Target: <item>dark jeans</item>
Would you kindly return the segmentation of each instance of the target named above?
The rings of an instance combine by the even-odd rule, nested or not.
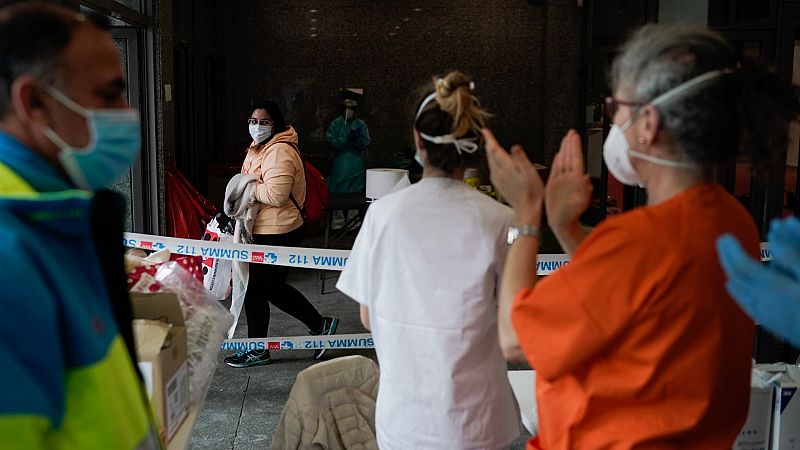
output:
[[[322,316],[306,298],[303,294],[286,282],[288,277],[289,267],[285,266],[250,263],[249,268],[249,279],[244,301],[244,307],[248,324],[248,337],[253,338],[263,338],[268,336],[268,332],[270,317],[270,303],[304,323],[313,333],[321,330],[323,323]],[[285,234],[268,235],[258,234],[253,235],[254,244],[261,245],[286,246],[297,246],[301,241],[304,227],[302,227]]]

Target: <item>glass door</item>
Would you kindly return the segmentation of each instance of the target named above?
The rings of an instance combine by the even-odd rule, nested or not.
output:
[[[139,46],[138,31],[131,27],[114,27],[111,31],[112,37],[119,50],[127,82],[127,99],[131,107],[141,111],[141,95],[138,58],[139,52]],[[130,232],[143,229],[145,212],[144,204],[142,158],[139,158],[127,173],[112,185],[111,189],[125,196],[128,214],[125,219],[125,230]],[[142,154],[148,154],[148,143],[145,135],[141,142],[143,142]]]
[[[783,185],[784,189],[782,215],[787,216],[793,214],[797,216],[800,215],[800,199],[798,199],[798,188],[800,188],[797,175],[798,161],[798,155],[800,152],[800,123],[796,122],[791,122],[789,140],[787,151],[785,172]],[[791,77],[793,84],[800,85],[800,27],[796,27],[794,31],[794,38],[792,48],[792,70]]]
[[[752,165],[748,158],[741,155],[736,161],[717,167],[717,180],[730,192],[735,195],[750,212],[759,229],[762,239],[765,237],[770,219],[780,214],[782,201],[781,177],[777,174],[770,174],[770,180],[766,181],[753,176]],[[746,57],[760,62],[765,65],[771,65],[775,57],[775,30],[731,29],[718,30],[734,48],[736,52]]]
[[[83,12],[91,12],[105,16],[109,19],[111,26],[110,34],[119,51],[127,85],[126,95],[129,104],[140,112],[142,127],[142,146],[140,156],[128,172],[113,184],[110,188],[124,196],[127,208],[124,229],[130,232],[158,232],[158,205],[156,172],[155,125],[152,119],[154,108],[152,97],[152,77],[153,57],[148,45],[151,39],[151,19],[143,12],[150,11],[150,2],[143,0],[114,1],[110,0],[88,0],[77,2],[70,1],[73,7],[79,8]]]
[[[770,220],[775,217],[790,215],[800,215],[800,204],[797,194],[800,190],[797,174],[798,158],[800,151],[800,125],[793,123],[790,127],[789,140],[785,157],[785,166],[770,174],[770,180],[766,184],[768,194],[764,196],[765,200],[760,217],[753,210],[754,218],[761,218],[759,224],[762,228],[762,232],[766,232]],[[775,42],[774,65],[781,75],[795,84],[800,84],[800,3],[783,3],[783,9],[779,18]],[[778,336],[774,336],[759,327],[754,344],[757,362],[793,362],[797,360],[798,351]]]

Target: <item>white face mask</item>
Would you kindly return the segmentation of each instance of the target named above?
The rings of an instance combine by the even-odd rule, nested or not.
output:
[[[354,110],[350,108],[346,108],[344,116],[346,121],[352,120],[353,119],[355,115],[355,111]]]
[[[687,169],[697,168],[696,164],[686,161],[678,161],[666,159],[635,151],[630,148],[625,132],[635,120],[632,118],[621,126],[613,124],[603,147],[603,158],[609,170],[614,177],[625,185],[645,187],[644,180],[632,164],[631,157],[641,159],[659,165],[669,167]]]
[[[254,125],[250,124],[249,127],[249,132],[254,142],[258,144],[262,142],[268,138],[272,135],[273,125],[262,125],[256,124]]]
[[[696,164],[686,161],[678,161],[661,158],[632,150],[624,132],[633,124],[638,116],[638,111],[621,126],[613,124],[603,147],[603,158],[611,174],[625,185],[645,187],[644,180],[634,167],[631,161],[631,156],[640,159],[659,165],[669,167],[687,169],[697,168]],[[699,88],[721,76],[730,73],[729,68],[705,73],[686,81],[662,94],[649,103],[652,107],[664,103],[693,90]]]
[[[419,149],[417,149],[414,156],[414,160],[421,166],[424,167],[424,162],[421,157],[420,154]]]
[[[607,137],[603,145],[603,157],[609,171],[617,180],[626,185],[644,187],[644,181],[641,176],[635,169],[632,164],[629,153],[631,150],[623,128],[615,124],[613,124]],[[628,123],[625,123],[625,129],[629,128]]]

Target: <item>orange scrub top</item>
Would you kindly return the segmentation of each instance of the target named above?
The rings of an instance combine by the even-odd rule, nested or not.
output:
[[[704,184],[689,189],[660,204],[642,208],[608,219],[590,234],[575,253],[572,262],[517,296],[512,309],[512,320],[522,348],[537,375],[540,435],[529,443],[528,449],[653,449],[730,449],[746,418],[749,399],[754,324],[731,299],[724,288],[725,277],[717,258],[714,241],[723,233],[732,232],[754,258],[759,254],[758,232],[751,218],[737,200],[715,184]]]

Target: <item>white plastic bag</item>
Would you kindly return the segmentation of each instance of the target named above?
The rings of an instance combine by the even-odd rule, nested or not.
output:
[[[204,286],[218,300],[225,300],[231,293],[232,269],[232,261],[216,258],[203,258],[203,264]],[[217,214],[208,224],[202,239],[207,241],[229,243],[233,242],[233,231],[232,227],[233,221],[221,214]]]
[[[187,343],[189,374],[190,401],[193,406],[201,407],[217,365],[217,360],[221,345],[226,333],[233,321],[231,314],[187,271],[175,262],[167,262],[160,266],[156,274],[156,279],[166,291],[175,293],[180,301],[187,330]]]
[[[239,320],[243,306],[249,280],[249,263],[238,261],[233,262],[232,293],[232,298],[230,311],[233,316],[233,322],[226,334],[228,339],[233,338],[235,330]],[[245,226],[242,222],[237,220],[234,236],[234,242],[239,243],[242,237],[241,228]]]

